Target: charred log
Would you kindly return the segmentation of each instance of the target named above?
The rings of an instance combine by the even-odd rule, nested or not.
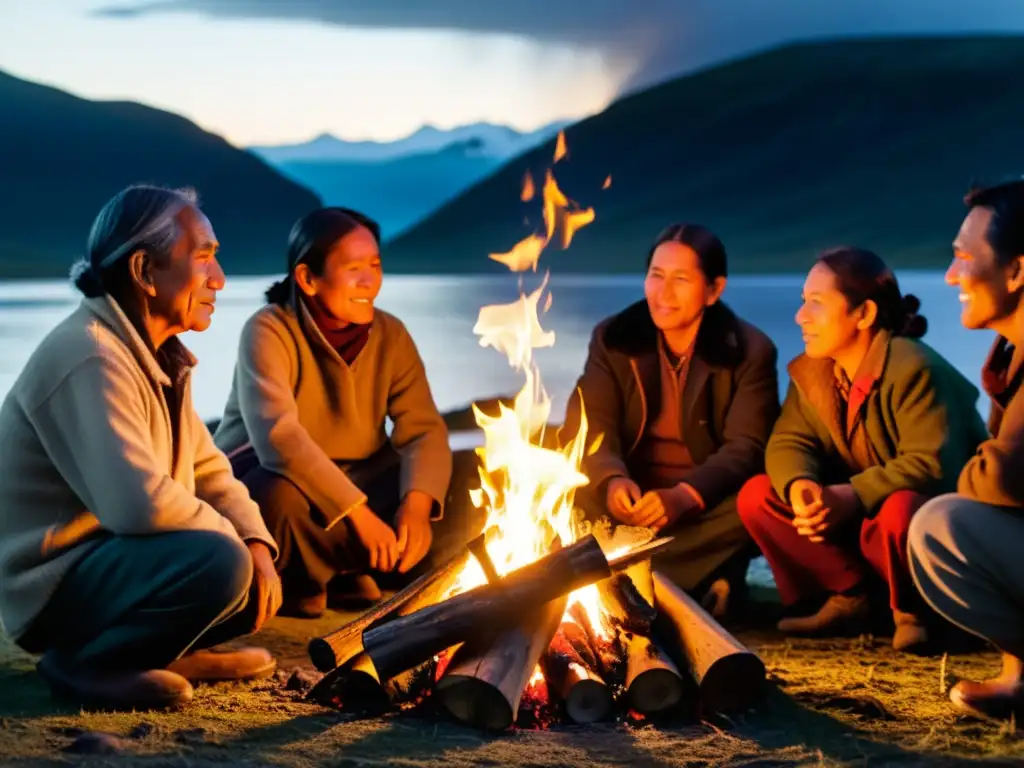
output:
[[[566,605],[565,597],[547,603],[521,623],[488,640],[464,645],[454,654],[451,663],[435,688],[440,701],[451,714],[463,722],[491,730],[503,730],[515,722],[522,694],[542,654],[549,645]]]
[[[610,576],[608,562],[595,538],[587,537],[509,574],[496,584],[487,584],[368,629],[363,634],[363,647],[372,659],[379,674],[385,679],[416,665],[459,642],[480,642],[521,623],[531,611],[582,586]]]
[[[699,604],[662,574],[655,572],[653,578],[655,601],[660,617],[665,619],[667,634],[674,640],[699,687],[701,703],[708,710],[721,712],[735,711],[748,708],[762,692],[765,679],[765,667],[759,657],[743,645],[708,614]]]

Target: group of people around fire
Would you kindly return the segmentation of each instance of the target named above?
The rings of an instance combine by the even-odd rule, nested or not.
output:
[[[453,452],[416,345],[399,318],[374,306],[382,283],[381,233],[375,221],[355,210],[329,206],[298,220],[288,238],[286,272],[242,329],[231,391],[222,417],[212,433],[193,407],[191,377],[196,361],[178,337],[210,327],[218,293],[225,285],[214,228],[191,191],[135,185],[120,192],[98,213],[71,277],[84,299],[39,344],[0,407],[0,622],[22,648],[40,656],[38,670],[56,694],[105,707],[166,707],[187,702],[197,682],[259,678],[272,672],[276,662],[265,648],[218,645],[258,631],[275,614],[317,618],[329,607],[362,607],[434,565],[447,543],[462,544],[482,527],[485,513],[469,501],[480,468],[474,452]],[[991,402],[987,427],[978,415],[979,390],[922,339],[927,325],[916,297],[902,294],[895,275],[876,253],[849,246],[823,251],[808,270],[796,319],[806,350],[788,364],[788,390],[780,404],[777,348],[771,339],[728,306],[726,247],[710,229],[696,224],[674,224],[659,235],[647,255],[643,298],[597,325],[559,437],[573,438],[585,412],[590,434],[603,436],[583,461],[589,481],[575,499],[588,516],[656,530],[675,538],[654,564],[724,622],[743,619],[749,561],[761,553],[770,565],[783,607],[781,632],[816,636],[858,633],[890,619],[896,650],[936,651],[958,630],[994,643],[1003,653],[1003,671],[988,682],[960,681],[949,694],[956,707],[975,715],[1002,718],[1024,713],[1024,580],[1018,549],[1024,540],[1024,291],[1024,179],[970,192],[945,280],[959,291],[962,325],[996,332],[980,381]]]

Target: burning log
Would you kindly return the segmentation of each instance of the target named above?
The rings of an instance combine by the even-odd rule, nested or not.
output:
[[[699,687],[702,704],[712,711],[727,712],[748,708],[762,691],[765,678],[765,667],[759,657],[744,646],[710,616],[699,604],[662,574],[654,572],[653,579],[655,600],[659,615],[665,618]]]
[[[518,625],[473,645],[464,645],[455,653],[445,674],[436,686],[437,693],[446,709],[458,719],[466,723],[492,730],[503,730],[515,722],[522,694],[542,654],[549,645],[568,600],[563,597],[549,602]]]
[[[468,546],[436,569],[423,575],[388,599],[381,602],[341,628],[322,637],[311,640],[308,646],[308,654],[318,670],[327,673],[339,667],[363,651],[362,637],[365,630],[397,611],[402,615],[414,612],[422,607],[437,602],[451,587],[469,558]]]
[[[308,698],[324,705],[335,705],[344,710],[371,716],[380,715],[395,707],[414,703],[430,689],[436,664],[433,658],[388,680],[382,681],[368,655],[364,652],[360,652],[337,669],[333,670],[310,691]]]
[[[625,696],[629,706],[640,713],[651,714],[670,708],[679,702],[683,695],[684,683],[679,669],[666,652],[652,637],[652,626],[657,616],[654,606],[654,591],[650,563],[644,562],[630,567],[626,573],[620,573],[600,585],[605,604],[613,624],[617,627],[619,638],[626,659]]]
[[[597,721],[605,717],[612,708],[613,700],[610,688],[596,671],[598,663],[584,630],[576,623],[564,620],[559,626],[542,661],[542,666],[549,690],[563,701],[566,714],[575,722],[583,724]]]
[[[382,678],[389,678],[460,642],[480,640],[484,635],[502,631],[522,622],[525,614],[580,587],[610,576],[610,565],[595,538],[589,536],[509,574],[497,583],[484,585],[366,630],[363,634],[363,646]]]

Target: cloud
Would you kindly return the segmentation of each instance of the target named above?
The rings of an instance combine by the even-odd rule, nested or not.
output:
[[[633,73],[625,89],[649,84],[674,74],[763,47],[795,39],[834,35],[1015,31],[1024,30],[1024,3],[1019,0],[971,0],[969,9],[966,0],[641,0],[630,2],[623,0],[143,0],[99,8],[97,15],[123,18],[170,12],[193,12],[221,18],[286,19],[361,28],[458,30],[471,33],[520,35],[543,41],[597,49],[611,57],[630,63]]]

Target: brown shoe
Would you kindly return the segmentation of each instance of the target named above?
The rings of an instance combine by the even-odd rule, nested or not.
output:
[[[171,671],[162,669],[135,671],[87,671],[65,667],[53,653],[47,653],[38,661],[37,670],[47,682],[55,695],[73,700],[84,706],[113,710],[133,710],[168,709],[183,706],[192,700],[193,688],[187,679]]]
[[[183,677],[191,683],[248,680],[270,676],[276,669],[276,661],[267,649],[256,647],[246,647],[237,649],[214,650],[204,649],[186,655],[171,663],[167,669]]]
[[[331,606],[352,612],[363,611],[382,599],[383,595],[376,581],[368,574],[346,574],[336,578],[329,588],[329,601]]]
[[[1012,716],[1020,720],[1024,715],[1024,685],[1018,682],[1002,681],[997,679],[983,682],[959,681],[950,691],[949,697],[956,708],[965,713],[980,719],[1009,720]]]
[[[277,615],[285,617],[312,619],[320,618],[325,612],[327,608],[327,593],[323,592],[315,595],[299,597],[285,596]]]
[[[905,652],[924,652],[929,646],[929,636],[927,628],[918,616],[900,611],[894,609],[893,613],[895,628],[892,644],[895,650]]]
[[[838,636],[861,633],[869,615],[869,603],[867,597],[863,595],[850,596],[838,594],[830,596],[817,613],[810,616],[787,618],[780,621],[778,625],[779,631],[789,634],[806,635]]]

